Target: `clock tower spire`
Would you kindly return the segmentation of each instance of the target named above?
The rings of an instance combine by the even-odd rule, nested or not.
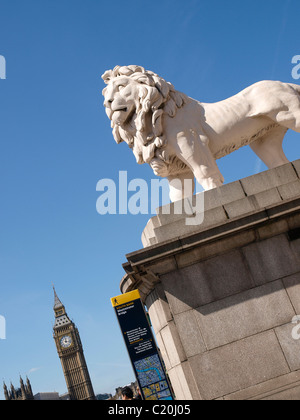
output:
[[[53,335],[61,362],[69,394],[71,400],[94,400],[95,397],[87,366],[84,355],[83,349],[78,330],[75,324],[71,321],[66,312],[65,307],[58,297],[55,289],[53,285],[54,295],[54,301],[55,323],[53,329],[54,334]]]

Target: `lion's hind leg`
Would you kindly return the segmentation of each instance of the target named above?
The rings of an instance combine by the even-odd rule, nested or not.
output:
[[[297,132],[300,133],[300,86],[296,85],[291,85],[290,88],[289,95],[286,96],[282,102],[282,109],[271,112],[268,116],[270,118],[275,122],[282,126]]]
[[[255,153],[267,166],[270,169],[289,163],[289,161],[285,155],[282,146],[283,140],[288,128],[283,127],[278,127],[277,129],[257,140],[250,145],[250,146]]]
[[[299,104],[299,110],[296,111],[298,112],[286,111],[282,111],[278,113],[274,119],[277,123],[286,128],[294,131],[300,133],[300,101]]]

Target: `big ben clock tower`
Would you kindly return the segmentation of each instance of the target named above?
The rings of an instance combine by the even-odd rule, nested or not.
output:
[[[87,366],[84,355],[83,349],[78,330],[73,322],[69,318],[62,303],[59,299],[53,286],[55,300],[54,304],[55,320],[55,324],[53,328],[54,332],[54,338],[62,366],[69,394],[71,400],[95,400],[95,397]]]

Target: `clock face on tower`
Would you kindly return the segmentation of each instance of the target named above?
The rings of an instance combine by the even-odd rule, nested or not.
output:
[[[72,344],[72,338],[68,335],[65,336],[60,339],[60,344],[62,348],[69,348]]]

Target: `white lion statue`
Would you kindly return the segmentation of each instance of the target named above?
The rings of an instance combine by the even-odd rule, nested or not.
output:
[[[114,137],[117,143],[125,141],[132,150],[139,164],[149,163],[155,174],[167,178],[170,185],[170,199],[175,201],[192,194],[191,188],[184,188],[184,180],[196,180],[206,190],[222,186],[224,179],[215,161],[248,144],[261,160],[271,169],[288,162],[282,148],[283,139],[288,129],[300,132],[300,85],[271,81],[264,81],[254,84],[231,98],[212,104],[201,103],[175,90],[172,84],[150,71],[138,66],[131,65],[122,67],[118,66],[101,76],[107,85],[103,91],[106,112],[111,121]]]

